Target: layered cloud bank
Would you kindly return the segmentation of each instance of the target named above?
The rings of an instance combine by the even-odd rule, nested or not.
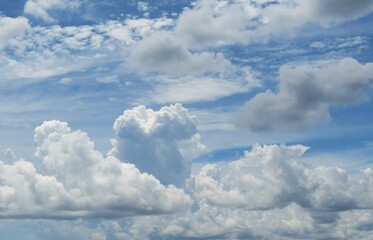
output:
[[[177,238],[181,237],[202,238],[240,238],[273,236],[288,238],[313,237],[321,230],[326,237],[339,236],[338,229],[326,231],[326,226],[338,225],[359,211],[373,209],[373,169],[362,169],[360,174],[350,175],[346,170],[331,166],[311,167],[302,162],[301,157],[308,148],[301,145],[288,146],[282,145],[255,145],[240,158],[227,163],[207,164],[194,176],[190,174],[192,158],[201,153],[204,149],[196,129],[197,119],[180,104],[175,104],[156,111],[141,106],[125,111],[115,122],[113,127],[117,136],[113,141],[113,147],[107,156],[94,149],[94,144],[84,132],[71,130],[67,123],[54,120],[45,122],[35,129],[36,156],[41,164],[17,158],[11,150],[7,150],[5,160],[0,162],[0,201],[2,218],[65,219],[88,218],[122,218],[128,216],[157,215],[149,217],[139,217],[107,223],[118,225],[113,230],[118,238]],[[355,228],[364,226],[373,219],[370,215],[356,223],[348,222],[352,232]]]
[[[308,148],[300,145],[289,146],[275,145],[263,146],[255,145],[251,151],[246,152],[243,158],[232,162],[222,168],[214,164],[206,165],[193,180],[195,195],[198,199],[203,200],[212,205],[256,210],[265,209],[282,208],[294,203],[301,207],[318,211],[342,211],[354,209],[368,209],[373,207],[372,203],[368,200],[372,197],[373,191],[371,183],[372,169],[368,168],[362,171],[363,176],[357,179],[351,178],[345,170],[337,167],[327,167],[323,166],[312,168],[302,163],[299,158]]]
[[[194,206],[188,211],[166,216],[139,217],[126,223],[125,228],[117,228],[116,233],[119,238],[162,239],[167,238],[226,239],[310,239],[369,238],[372,229],[373,215],[373,205],[371,201],[373,194],[373,172],[371,168],[363,169],[359,175],[350,175],[343,169],[331,166],[321,166],[314,168],[302,163],[301,156],[309,148],[299,145],[290,146],[280,145],[271,145],[263,146],[255,145],[250,151],[246,151],[243,157],[230,163],[216,164],[209,164],[203,167],[200,172],[189,180],[189,190],[194,200]]]

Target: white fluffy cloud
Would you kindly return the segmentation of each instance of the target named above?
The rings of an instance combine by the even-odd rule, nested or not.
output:
[[[184,10],[180,15],[175,30],[178,37],[182,39],[188,46],[193,48],[210,47],[235,43],[249,43],[252,41],[261,41],[269,38],[273,36],[283,35],[284,32],[293,32],[305,25],[310,24],[319,24],[325,27],[342,22],[351,20],[368,14],[373,11],[373,5],[371,1],[367,0],[360,0],[356,1],[344,0],[340,1],[336,0],[291,0],[271,1],[267,0],[243,1],[220,1],[200,0],[195,3],[193,8]]]
[[[12,18],[8,17],[4,17],[0,16],[0,50],[5,46],[6,46],[9,41],[13,38],[20,36],[22,36],[30,27],[30,26],[27,19],[23,17]]]
[[[368,201],[373,193],[373,189],[370,182],[372,169],[364,169],[362,178],[356,179],[349,177],[346,171],[340,168],[321,166],[313,169],[300,162],[299,157],[308,149],[300,145],[287,147],[274,145],[268,146],[255,145],[251,151],[245,152],[244,158],[232,162],[226,167],[219,167],[215,164],[206,165],[194,179],[193,184],[195,195],[198,199],[207,201],[208,204],[234,208],[255,209],[269,209],[281,207],[294,203],[302,207],[321,211],[328,210],[336,211],[358,209],[373,208],[373,204]]]
[[[8,158],[11,163],[0,162],[0,203],[2,211],[0,215],[4,218],[84,218],[93,217],[114,218],[141,214],[168,213],[180,210],[190,205],[190,199],[183,191],[173,186],[164,186],[153,176],[146,173],[141,173],[133,164],[121,162],[113,156],[105,157],[99,152],[94,149],[94,144],[84,132],[71,130],[66,122],[54,121],[47,121],[35,129],[36,156],[42,160],[42,164],[45,169],[40,174],[32,162],[21,159]]]
[[[154,111],[141,106],[126,111],[115,121],[114,128],[117,135],[111,154],[106,157],[94,149],[94,144],[84,132],[71,130],[67,123],[58,121],[47,121],[35,129],[36,155],[41,162],[41,168],[37,169],[33,163],[17,158],[11,150],[7,150],[6,161],[0,161],[0,206],[3,210],[0,214],[2,218],[119,218],[136,215],[158,215],[121,220],[105,221],[94,229],[96,236],[104,239],[106,234],[113,234],[117,239],[212,238],[231,238],[235,239],[262,238],[296,239],[321,237],[330,238],[347,238],[358,234],[363,238],[368,236],[373,218],[371,213],[373,192],[373,172],[371,168],[363,169],[360,174],[350,175],[342,168],[321,166],[315,168],[302,163],[301,156],[308,148],[301,145],[287,146],[283,145],[255,146],[240,159],[227,163],[205,165],[196,176],[190,176],[190,160],[203,150],[196,128],[196,119],[180,103]],[[188,178],[185,188],[190,195],[172,185],[163,186],[157,178],[163,183],[172,183],[180,185]],[[77,233],[82,231],[89,235],[88,226],[79,222],[79,228],[74,228]],[[68,223],[61,225],[62,229],[73,226]],[[165,217],[162,213],[172,213]],[[347,227],[346,231],[340,230]]]
[[[238,112],[233,120],[238,126],[247,127],[255,131],[271,130],[276,129],[302,129],[310,126],[314,124],[327,122],[330,118],[328,107],[336,105],[345,105],[357,103],[367,99],[371,87],[373,83],[373,63],[362,64],[351,58],[346,58],[339,61],[329,61],[323,62],[320,66],[308,65],[294,67],[286,66],[282,66],[279,71],[279,89],[276,94],[270,90],[258,94],[246,103],[244,107]]]
[[[127,110],[114,122],[114,127],[117,137],[113,142],[114,147],[111,151],[112,155],[116,156],[123,161],[135,164],[141,171],[146,172],[155,176],[164,184],[173,184],[179,186],[184,185],[184,180],[190,177],[191,167],[191,159],[203,151],[204,147],[200,142],[200,138],[196,128],[197,120],[195,116],[189,114],[187,109],[183,108],[181,104],[178,104],[167,107],[163,107],[158,111],[154,111],[141,106],[135,108],[131,110]]]
[[[300,157],[308,148],[300,145],[290,146],[279,145],[263,146],[256,145],[240,159],[225,165],[207,164],[190,182],[190,190],[193,194],[195,203],[193,208],[188,212],[181,212],[167,217],[157,216],[135,218],[132,224],[117,230],[124,238],[159,239],[168,238],[184,238],[249,239],[261,239],[348,238],[357,234],[366,238],[371,233],[372,211],[373,205],[370,200],[373,192],[372,178],[373,170],[369,168],[363,170],[360,176],[351,176],[342,168],[321,166],[316,168],[312,168],[302,163]]]

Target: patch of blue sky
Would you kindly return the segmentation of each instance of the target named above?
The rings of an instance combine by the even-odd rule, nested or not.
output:
[[[186,7],[191,7],[190,1],[172,1],[172,0],[156,2],[132,0],[132,1],[111,0],[97,1],[89,1],[85,0],[79,2],[79,8],[70,9],[68,8],[54,8],[48,9],[48,14],[56,20],[60,26],[75,26],[88,25],[100,23],[107,21],[112,21],[116,20],[121,21],[125,19],[138,18],[154,18],[165,17],[174,18]],[[50,25],[55,23],[46,22],[35,16],[26,15],[30,18],[32,24],[37,25]],[[18,15],[22,15],[23,11],[18,11]],[[4,9],[11,3],[5,4]]]
[[[238,159],[243,156],[244,151],[247,151],[251,149],[250,145],[245,147],[238,147],[226,149],[216,150],[203,154],[194,159],[193,161],[197,163],[211,163],[223,161],[231,161],[237,159]]]
[[[17,17],[23,15],[24,4],[25,4],[27,0],[3,0],[1,1],[0,2],[0,11],[1,15],[4,15],[10,17]]]

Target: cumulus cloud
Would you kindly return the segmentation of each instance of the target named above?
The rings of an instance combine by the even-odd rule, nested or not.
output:
[[[189,114],[187,110],[180,104],[176,104],[168,107],[163,107],[158,111],[154,111],[141,106],[135,108],[131,110],[127,110],[114,122],[114,129],[117,136],[113,142],[114,146],[110,154],[115,156],[123,161],[135,164],[141,171],[154,175],[157,178],[164,184],[173,184],[177,186],[183,186],[186,179],[190,177],[191,167],[191,160],[203,151],[204,147],[200,142],[200,136],[197,132],[196,126],[197,120],[195,116]]]
[[[0,50],[5,46],[6,46],[9,40],[18,36],[22,36],[29,28],[30,30],[30,26],[27,19],[23,17],[12,18],[8,17],[4,17],[0,16]]]
[[[373,205],[370,200],[373,192],[372,178],[373,172],[372,168],[364,169],[359,176],[351,176],[342,168],[321,166],[313,168],[301,162],[300,156],[309,148],[301,145],[288,146],[282,145],[276,145],[262,146],[256,145],[249,151],[245,152],[243,157],[228,164],[209,164],[202,168],[200,172],[190,180],[189,185],[195,203],[193,208],[187,212],[181,212],[168,217],[156,216],[135,218],[131,224],[126,226],[127,230],[119,229],[125,238],[171,238],[262,239],[302,239],[347,238],[358,234],[364,238],[371,234],[372,214]]]
[[[322,211],[341,211],[346,210],[372,208],[372,204],[367,201],[373,193],[373,188],[369,182],[371,178],[371,169],[365,169],[360,179],[351,178],[343,168],[321,166],[316,168],[312,168],[300,162],[299,158],[308,148],[298,145],[288,147],[275,145],[263,146],[255,145],[251,151],[247,151],[242,159],[231,162],[228,166],[223,168],[213,164],[206,165],[194,179],[193,184],[196,197],[210,204],[234,208],[257,209],[269,209],[287,206],[294,203],[304,208]]]
[[[90,217],[113,218],[143,214],[168,213],[188,207],[190,199],[183,191],[173,186],[164,186],[153,176],[146,173],[141,173],[133,164],[121,162],[113,156],[105,157],[94,148],[94,144],[84,132],[71,130],[67,123],[53,120],[45,122],[36,128],[34,138],[37,147],[35,155],[41,160],[45,173],[39,173],[33,163],[22,159],[15,160],[13,155],[11,164],[0,161],[0,206],[2,210],[0,214],[2,218],[86,218]]]
[[[125,233],[123,231],[124,238],[155,239],[171,238],[180,239],[268,239],[276,238],[281,239],[301,238],[307,236],[314,228],[314,221],[307,211],[294,204],[285,208],[268,211],[249,211],[240,209],[238,210],[213,206],[205,203],[200,203],[197,210],[183,214],[177,215],[167,218],[158,216],[154,217],[146,217],[136,218]]]
[[[49,22],[52,23],[56,21],[48,12],[53,9],[75,9],[79,7],[81,3],[81,1],[77,0],[28,0],[25,5],[24,9],[24,13],[28,14],[41,19],[45,21],[45,22]]]
[[[189,73],[211,72],[209,71],[218,72],[227,68],[230,66],[230,62],[224,58],[224,56],[220,53],[215,54],[215,53],[208,52],[192,53],[183,43],[183,42],[175,38],[172,34],[164,32],[153,35],[139,42],[132,50],[127,63],[134,69],[143,73],[149,72],[177,74],[176,75]]]
[[[371,168],[363,169],[359,175],[350,175],[345,169],[329,166],[312,167],[302,162],[301,157],[308,148],[301,145],[288,146],[282,145],[255,145],[240,158],[229,163],[207,164],[194,176],[190,176],[190,158],[199,154],[204,149],[196,132],[196,119],[180,103],[156,111],[140,106],[124,112],[114,123],[114,129],[117,135],[112,152],[106,157],[94,149],[94,144],[84,132],[72,130],[67,123],[58,121],[46,121],[35,129],[36,155],[43,169],[37,169],[32,162],[17,158],[9,148],[6,152],[6,161],[0,161],[0,205],[2,218],[117,218],[136,215],[153,215],[116,221],[112,220],[104,221],[95,230],[96,235],[102,238],[114,235],[117,239],[212,238],[231,238],[235,239],[264,238],[292,239],[321,237],[330,238],[347,238],[357,234],[363,238],[370,235],[372,221],[373,172]],[[172,185],[164,186],[156,177],[162,181],[181,185],[188,178],[185,188],[190,196]],[[90,234],[88,227],[80,221],[75,231]],[[71,228],[71,224],[63,223],[60,228]],[[162,213],[174,213],[165,217]]]
[[[277,93],[267,90],[266,92],[260,93],[246,103],[244,107],[237,113],[233,120],[237,126],[250,128],[251,130],[258,131],[278,129],[302,129],[318,123],[325,123],[331,118],[328,110],[329,106],[355,104],[365,100],[369,97],[369,92],[373,82],[373,63],[362,64],[351,58],[346,58],[339,61],[329,61],[323,62],[320,66],[308,65],[294,67],[286,66],[282,66],[279,71],[279,89]]]
[[[126,239],[130,238],[139,239],[162,239],[166,238],[177,239],[276,239],[358,239],[370,239],[372,233],[373,211],[368,209],[339,212],[311,212],[295,204],[291,204],[284,208],[280,208],[263,211],[253,210],[221,208],[202,203],[198,206],[198,210],[184,214],[178,214],[166,217],[156,216],[135,218],[131,225],[125,224],[112,223],[114,231],[117,235],[119,239]],[[331,219],[333,221],[325,221]]]

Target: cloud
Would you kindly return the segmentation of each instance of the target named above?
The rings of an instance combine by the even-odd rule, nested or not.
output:
[[[319,41],[313,42],[310,44],[310,48],[322,49],[333,50],[335,51],[339,49],[348,48],[355,48],[360,50],[366,48],[369,43],[369,38],[361,36],[354,36],[356,37],[340,38],[334,39],[330,41]]]
[[[195,116],[189,114],[187,109],[183,108],[181,104],[177,104],[167,107],[163,107],[158,111],[154,111],[141,106],[135,108],[131,110],[127,110],[114,122],[114,129],[116,133],[116,138],[113,142],[114,146],[110,153],[125,162],[133,163],[142,171],[153,175],[164,184],[173,184],[177,186],[183,186],[186,179],[190,177],[192,159],[203,151],[204,147],[200,142],[200,138],[196,128],[197,120]]]
[[[191,9],[184,10],[180,15],[177,21],[175,32],[177,37],[183,40],[189,47],[196,48],[209,47],[229,44],[234,43],[245,42],[248,36],[246,31],[250,24],[250,20],[259,14],[258,10],[250,4],[230,4],[224,1],[197,1],[196,5]]]
[[[74,9],[78,8],[81,4],[81,1],[77,0],[28,0],[25,5],[24,8],[24,14],[28,14],[41,19],[45,21],[46,22],[51,23],[56,22],[56,18],[55,20],[52,16],[51,17],[49,12],[50,10],[61,9],[61,10],[68,9]]]
[[[229,61],[225,59],[221,53],[202,52],[198,53],[193,53],[189,51],[183,43],[183,42],[177,39],[171,34],[164,32],[162,33],[158,33],[142,40],[133,48],[127,61],[127,64],[135,70],[139,71],[141,73],[151,72],[158,73],[166,73],[179,75],[184,74],[207,72],[218,72],[227,68],[231,65]]]
[[[373,5],[371,1],[367,0],[361,0],[354,2],[347,0],[337,1],[339,0],[294,0],[272,1],[219,1],[201,0],[196,2],[192,8],[185,9],[180,15],[176,23],[175,33],[178,38],[183,40],[188,47],[198,49],[205,47],[215,47],[225,45],[241,43],[248,44],[251,42],[260,42],[274,37],[283,36],[285,31],[290,36],[294,35],[300,28],[309,24],[315,24],[327,27],[343,22],[349,21],[367,15],[373,11]]]
[[[242,67],[223,72],[216,76],[208,74],[196,75],[191,75],[183,77],[160,76],[154,79],[156,81],[156,85],[151,93],[149,97],[152,101],[164,104],[164,103],[183,102],[181,103],[204,101],[212,101],[227,96],[239,93],[247,92],[260,85],[251,69]]]
[[[0,16],[0,50],[8,44],[10,40],[11,40],[16,37],[21,36],[28,30],[31,28],[27,19],[23,17],[12,18],[8,17],[4,17]]]
[[[84,132],[71,130],[67,123],[54,120],[45,122],[36,128],[34,138],[37,148],[35,153],[43,167],[43,173],[39,173],[32,162],[21,159],[15,160],[14,156],[6,158],[9,163],[0,162],[0,206],[2,210],[0,214],[1,218],[65,218],[69,219],[98,217],[103,218],[117,218],[134,215],[168,213],[189,207],[190,199],[183,191],[173,186],[164,186],[154,177],[146,173],[141,173],[133,164],[121,162],[113,156],[105,157],[99,152],[94,149],[94,144]]]
[[[329,166],[312,167],[303,163],[301,157],[308,148],[301,145],[288,146],[282,145],[255,145],[240,158],[229,163],[207,164],[194,176],[190,176],[190,160],[204,149],[196,132],[196,118],[180,105],[176,104],[154,111],[141,106],[126,111],[113,123],[117,136],[112,152],[106,157],[94,149],[94,144],[84,132],[72,130],[67,123],[58,121],[46,121],[35,129],[36,156],[41,162],[36,164],[16,157],[11,150],[7,150],[6,161],[0,161],[0,206],[3,210],[0,214],[2,218],[49,218],[53,219],[100,218],[121,218],[126,216],[153,215],[114,221],[104,221],[97,226],[80,222],[62,224],[60,229],[68,229],[76,224],[75,233],[91,234],[88,228],[93,227],[97,236],[103,238],[112,234],[118,238],[156,239],[173,238],[232,238],[236,239],[259,238],[278,238],[291,239],[340,236],[347,237],[356,234],[365,238],[372,220],[373,172],[371,168],[363,169],[360,174],[350,175],[345,169]],[[158,175],[162,182],[181,184],[188,177],[185,189],[190,195],[172,185],[164,186],[158,181]],[[147,174],[143,167],[148,168],[154,176]],[[51,229],[59,228],[55,222],[50,225]],[[341,233],[340,228],[346,229],[347,225],[349,231]],[[166,216],[162,213],[173,213]],[[38,170],[35,165],[42,166]]]
[[[315,1],[311,1],[314,5],[314,10],[319,16],[327,19],[330,21],[337,21],[343,19],[352,19],[360,17],[365,15],[373,11],[373,3],[368,0],[359,0],[355,1],[343,0],[342,1],[336,0],[325,0],[327,1],[320,0]]]
[[[36,26],[30,27],[26,18],[10,18],[4,17],[0,19],[0,50],[4,49],[0,54],[0,72],[2,73],[1,84],[11,82],[17,84],[28,84],[31,82],[42,81],[57,76],[61,78],[68,77],[66,74],[79,72],[87,74],[87,70],[110,65],[109,69],[119,70],[115,68],[122,63],[124,57],[127,58],[128,54],[134,43],[145,36],[150,35],[167,27],[173,22],[166,18],[152,19],[129,19],[122,21],[108,21],[100,24],[92,25],[70,26],[62,27],[58,25],[46,26]],[[96,78],[95,72],[91,72],[91,78]],[[106,75],[113,75],[112,71]]]
[[[281,209],[266,211],[256,211],[236,210],[212,206],[205,203],[200,203],[195,211],[181,214],[166,218],[158,216],[154,217],[146,217],[136,218],[126,232],[122,231],[125,238],[158,239],[168,238],[175,239],[263,239],[278,237],[295,236],[299,237],[306,236],[309,231],[313,229],[313,220],[306,211],[298,206],[294,205]]]
[[[348,0],[339,1],[333,0],[319,0],[315,1],[311,0],[300,0],[290,1],[286,0],[284,1],[278,1],[275,3],[269,1],[266,7],[261,8],[261,12],[259,17],[261,24],[257,25],[257,27],[250,31],[251,39],[256,40],[264,38],[267,39],[273,36],[282,36],[284,31],[294,33],[294,29],[295,31],[308,24],[315,24],[320,25],[326,28],[336,24],[352,20],[361,17],[370,13],[373,11],[373,5],[371,1],[361,0],[352,2]]]
[[[316,168],[312,168],[300,162],[299,157],[309,148],[299,145],[289,147],[276,145],[264,146],[254,145],[252,150],[245,153],[243,158],[232,162],[226,167],[220,167],[215,164],[209,164],[203,167],[192,183],[195,195],[200,201],[204,200],[211,205],[215,205],[232,208],[256,209],[265,209],[282,208],[294,203],[304,208],[320,211],[342,211],[356,209],[373,208],[372,204],[367,201],[373,193],[373,188],[369,182],[372,175],[372,169],[363,169],[363,176],[359,179],[350,178],[345,170],[337,167],[330,167],[320,166]]]
[[[301,145],[288,146],[282,145],[275,145],[263,146],[255,145],[251,150],[246,152],[242,158],[226,164],[209,164],[202,168],[200,172],[189,181],[190,191],[194,198],[194,206],[190,211],[177,213],[170,216],[152,216],[135,218],[132,223],[118,230],[127,238],[156,239],[170,238],[227,239],[301,239],[347,238],[359,233],[363,238],[371,235],[372,213],[373,205],[370,200],[373,192],[372,178],[373,172],[372,168],[364,169],[359,176],[351,176],[342,168],[321,166],[313,168],[301,162],[300,156],[309,148]],[[366,228],[366,232],[360,230]]]
[[[315,124],[324,123],[330,119],[328,108],[332,106],[355,104],[365,100],[369,97],[370,88],[373,83],[373,63],[362,64],[351,58],[346,58],[337,62],[333,61],[325,61],[319,66],[307,65],[295,67],[286,66],[282,66],[279,71],[279,89],[276,94],[270,90],[258,94],[246,103],[244,107],[236,114],[233,120],[236,125],[242,127],[247,127],[254,131],[258,131],[282,129],[301,129],[309,127]]]
[[[7,51],[0,54],[0,60],[2,63],[0,70],[3,74],[1,83],[11,82],[21,84],[29,83],[33,81],[40,81],[46,78],[60,75],[75,71],[82,71],[97,64],[108,56],[115,48],[113,43],[109,39],[105,39],[103,32],[98,32],[99,26],[65,27],[56,26],[31,28],[21,37],[12,39],[6,46]],[[116,58],[115,54],[111,54],[110,59]]]

